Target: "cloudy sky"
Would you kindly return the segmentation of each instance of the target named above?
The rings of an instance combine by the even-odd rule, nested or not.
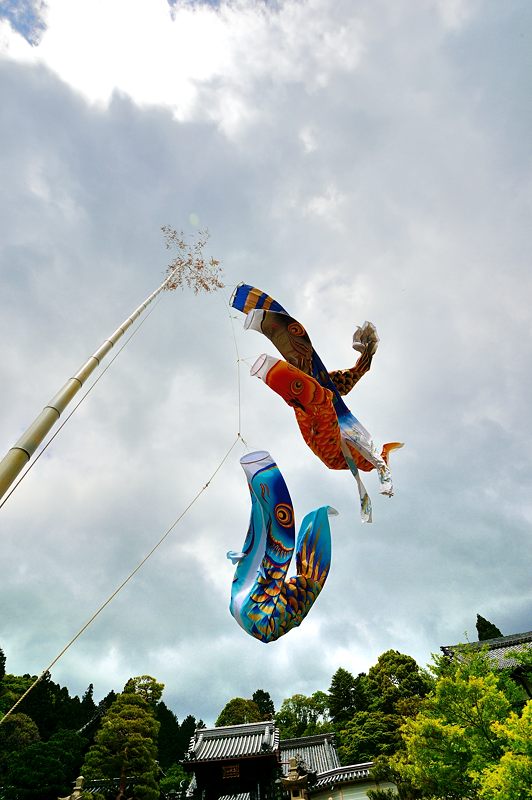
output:
[[[10,672],[38,674],[156,543],[213,473],[236,438],[239,423],[237,349],[241,368],[241,433],[251,449],[269,449],[284,473],[299,520],[316,505],[332,504],[333,565],[325,589],[303,626],[268,646],[245,635],[227,611],[233,568],[224,553],[242,547],[251,508],[237,444],[212,483],[150,560],[55,666],[51,677],[80,694],[92,680],[98,699],[133,675],[150,674],[167,684],[164,698],[180,719],[189,712],[211,724],[227,700],[264,687],[277,704],[294,693],[327,689],[335,669],[367,670],[386,649],[399,649],[425,665],[440,646],[474,638],[477,611],[508,634],[532,629],[530,572],[532,437],[531,245],[532,7],[527,0],[223,0],[219,3],[109,0],[0,2],[0,205],[0,445],[6,452],[52,396],[162,279],[169,259],[159,227],[167,223],[193,237],[199,227],[210,229],[208,253],[222,261],[227,289],[217,294],[168,293],[1,510],[0,640]],[[380,497],[374,472],[366,477],[375,512],[373,525],[360,524],[355,482],[347,472],[330,472],[304,445],[289,407],[249,374],[249,363],[273,346],[228,313],[227,297],[239,281],[251,282],[273,295],[304,323],[329,369],[352,365],[351,333],[366,318],[377,325],[381,344],[371,370],[347,402],[379,443],[401,439],[407,446],[392,457],[396,496]]]

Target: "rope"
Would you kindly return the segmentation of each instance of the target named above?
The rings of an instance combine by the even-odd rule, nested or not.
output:
[[[155,304],[142,319],[130,335],[124,342],[109,362],[65,418],[47,442],[35,457],[28,465],[26,469],[5,496],[0,504],[0,510],[14,492],[59,433],[67,423],[78,408],[92,390],[104,375],[126,346],[136,334],[149,317],[155,310],[162,298],[160,296]]]
[[[231,307],[230,296],[226,295],[227,303],[226,308],[230,322],[232,335],[236,356],[237,387],[238,409],[238,431],[237,435],[241,440],[248,451],[249,451],[249,447],[247,443],[243,438],[241,434],[242,427],[241,402],[241,381],[240,364],[242,360],[240,357],[235,330],[234,321],[237,317],[233,316],[231,312]]]
[[[237,436],[210,477],[149,552],[99,607],[55,657],[0,720],[0,725],[7,719],[51,669],[129,582],[152,556],[199,498],[208,487],[223,465],[236,445],[240,440],[248,450],[249,448],[241,434],[241,398],[240,375],[240,361],[237,342],[231,315],[229,315],[237,359],[238,428]],[[12,489],[4,500],[4,503],[45,450],[110,366],[147,318],[149,313],[133,332],[113,358],[76,405],[71,412]],[[157,303],[150,312],[150,314],[155,310]]]
[[[58,661],[101,613],[145,564],[208,487],[227,459],[233,449],[242,438],[239,433],[234,441],[210,477],[172,524],[149,552],[99,607],[35,680],[0,720],[0,725],[7,719],[32,690],[45,676]]]

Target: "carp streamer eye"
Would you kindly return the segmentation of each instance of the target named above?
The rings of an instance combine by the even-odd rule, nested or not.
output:
[[[293,511],[292,507],[283,503],[279,503],[275,508],[275,516],[278,523],[283,527],[289,527],[293,525],[294,518]]]
[[[295,380],[290,384],[290,388],[293,394],[297,396],[297,395],[301,394],[304,388],[304,383],[300,380]]]
[[[287,326],[287,330],[291,335],[296,336],[303,336],[307,333],[304,328],[300,323],[296,322],[292,322]]]

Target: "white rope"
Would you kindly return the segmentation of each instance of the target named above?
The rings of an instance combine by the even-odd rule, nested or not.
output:
[[[162,544],[168,536],[208,487],[225,462],[236,445],[240,440],[247,449],[248,446],[241,434],[241,403],[239,353],[232,320],[231,323],[233,337],[237,358],[238,429],[235,439],[208,480],[143,559],[137,565],[112,593],[106,599],[27,689],[0,720],[0,725],[7,719],[59,660],[137,573]],[[58,430],[41,451],[39,457],[68,420],[87,395],[120,353],[119,349],[115,356],[77,404]],[[35,462],[36,458],[11,491],[11,494]],[[139,325],[124,344],[121,349],[123,349],[141,325]]]
[[[7,719],[32,690],[45,676],[74,643],[136,574],[155,552],[207,488],[222,466],[241,437],[238,435],[210,477],[172,524],[149,552],[99,607],[63,648],[59,653],[0,720],[0,725]]]

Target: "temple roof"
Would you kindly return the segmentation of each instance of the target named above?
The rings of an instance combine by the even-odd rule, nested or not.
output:
[[[286,776],[288,772],[288,763],[291,758],[300,758],[310,772],[322,773],[337,768],[340,764],[334,744],[334,735],[329,733],[283,740],[280,743],[281,759],[283,772]]]
[[[231,760],[252,757],[268,756],[277,751],[279,747],[279,734],[273,720],[251,724],[235,725],[208,729],[206,728],[196,729],[195,734],[192,738],[186,758],[188,762]]]
[[[333,769],[318,775],[317,780],[313,787],[313,791],[323,788],[330,787],[340,783],[344,783],[348,782],[352,783],[364,780],[368,780],[370,775],[370,771],[373,766],[373,762],[367,762]]]
[[[510,654],[513,650],[520,650],[527,649],[532,647],[532,631],[523,633],[514,634],[471,643],[443,646],[440,648],[444,654],[451,657],[456,654],[462,649],[468,650],[472,649],[477,650],[487,647],[488,657],[498,669],[517,667],[518,663]]]

